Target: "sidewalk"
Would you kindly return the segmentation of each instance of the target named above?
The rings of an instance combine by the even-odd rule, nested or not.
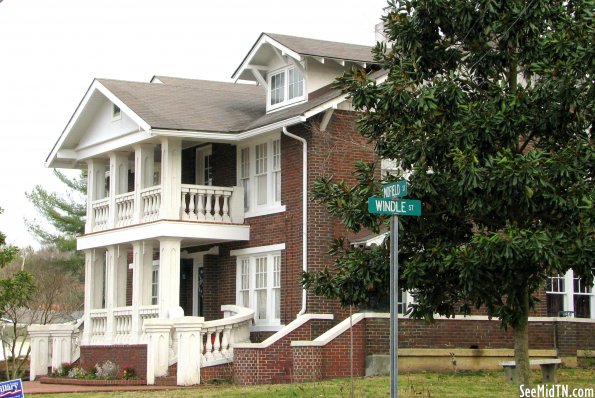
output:
[[[37,381],[27,381],[23,382],[24,395],[43,394],[65,393],[80,392],[105,392],[128,391],[159,390],[170,390],[184,387],[166,386],[89,386],[69,385],[47,384],[42,384]]]

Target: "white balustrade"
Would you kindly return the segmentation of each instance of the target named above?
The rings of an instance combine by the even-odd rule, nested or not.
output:
[[[107,310],[102,309],[100,310],[91,310],[90,312],[91,326],[90,324],[91,336],[91,342],[97,343],[100,342],[104,342],[105,336],[107,329]]]
[[[124,343],[129,342],[131,338],[132,324],[132,307],[123,307],[121,308],[114,308],[113,312],[115,328],[115,341],[118,343]]]
[[[181,188],[181,212],[182,220],[199,221],[206,221],[224,223],[231,223],[230,208],[230,201],[234,192],[234,188],[193,185],[184,184]]]
[[[116,204],[116,218],[115,227],[121,227],[131,225],[132,223],[134,212],[134,191],[129,193],[121,194],[116,196],[115,200]]]
[[[92,203],[92,218],[93,222],[92,229],[93,232],[100,231],[106,229],[109,217],[109,201],[108,197],[103,199],[97,200]]]
[[[141,212],[141,222],[147,222],[157,220],[159,215],[159,211],[161,204],[161,186],[154,186],[142,190],[140,195],[142,203]]]

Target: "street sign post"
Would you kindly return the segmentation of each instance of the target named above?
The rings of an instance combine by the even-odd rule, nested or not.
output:
[[[372,214],[378,214],[391,215],[390,225],[391,237],[390,266],[390,337],[391,377],[390,398],[398,398],[398,294],[399,290],[398,285],[398,216],[421,216],[421,201],[417,200],[407,200],[399,198],[407,195],[407,181],[403,180],[383,185],[383,192],[384,198],[378,198],[372,197],[368,199],[368,211]]]

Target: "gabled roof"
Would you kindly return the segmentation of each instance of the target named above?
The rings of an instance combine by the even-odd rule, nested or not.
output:
[[[372,55],[372,47],[368,46],[306,38],[270,33],[263,33],[299,54],[307,56],[316,56],[326,58],[332,58],[336,59],[369,63],[374,63]]]
[[[246,78],[244,71],[250,68],[250,63],[261,50],[261,49],[272,48],[282,55],[287,55],[291,57],[296,61],[302,61],[304,57],[328,58],[343,62],[366,63],[375,63],[372,56],[372,47],[368,46],[314,39],[270,33],[261,33],[261,34],[251,48],[233,74],[232,79],[236,80]]]
[[[164,84],[135,82],[103,79],[97,79],[103,85],[142,119],[153,129],[213,132],[227,133],[241,131],[254,120],[264,114],[265,92],[258,86],[199,80],[159,78]]]

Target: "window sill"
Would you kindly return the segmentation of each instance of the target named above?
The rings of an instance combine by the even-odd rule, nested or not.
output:
[[[286,211],[286,206],[284,205],[278,205],[280,206],[269,207],[265,207],[251,211],[246,212],[244,216],[246,218],[268,215],[277,213],[281,213]]]
[[[284,325],[278,325],[280,324],[273,325],[261,324],[251,325],[251,332],[276,332],[282,330],[284,327]]]

